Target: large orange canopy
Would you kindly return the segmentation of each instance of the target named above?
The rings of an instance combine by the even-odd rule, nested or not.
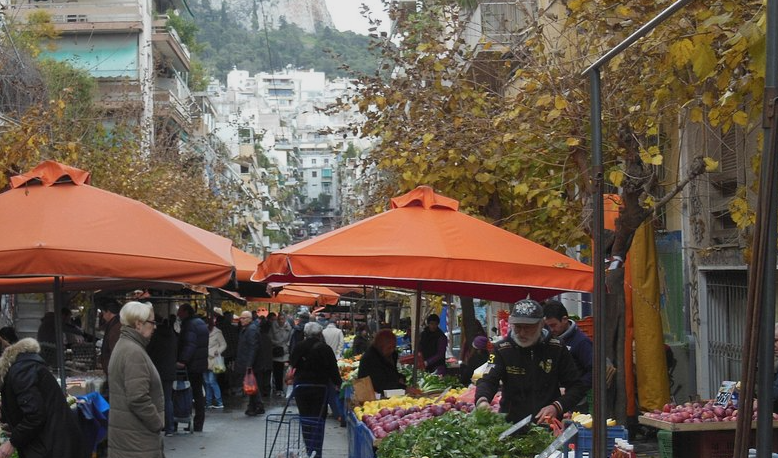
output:
[[[28,173],[11,178],[12,189],[0,194],[0,213],[3,217],[3,234],[0,238],[0,277],[16,277],[4,281],[6,286],[18,280],[20,287],[38,282],[27,277],[63,277],[71,289],[78,288],[81,279],[84,286],[107,285],[114,280],[128,284],[139,281],[172,282],[220,287],[228,284],[233,274],[233,263],[230,240],[178,220],[134,200],[93,187],[88,172],[51,161],[45,161]]]
[[[362,284],[380,286],[390,286],[509,302],[530,296],[539,300],[567,291],[590,292],[593,284],[592,268],[564,255],[458,211],[458,201],[434,193],[428,186],[421,186],[410,192],[391,200],[391,210],[272,253],[265,261],[259,264],[251,280],[271,282],[297,282],[323,284]]]

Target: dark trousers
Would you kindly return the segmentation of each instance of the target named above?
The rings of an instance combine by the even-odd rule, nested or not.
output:
[[[202,431],[205,418],[205,400],[203,382],[203,373],[189,373],[188,375],[193,393],[194,403],[194,415],[193,424],[194,431]]]
[[[309,455],[315,451],[315,456],[319,458],[322,456],[324,424],[327,414],[327,403],[330,390],[317,387],[295,387],[295,399],[300,416],[300,421],[303,438]]]
[[[260,394],[267,397],[271,394],[271,385],[272,369],[262,369],[257,375]]]
[[[165,409],[165,420],[164,425],[165,432],[170,433],[174,432],[175,428],[174,425],[173,396],[172,391],[173,393],[173,380],[167,381],[162,380],[162,385],[164,397]]]
[[[273,361],[273,365],[272,369],[273,375],[273,383],[275,391],[285,391],[284,381],[284,377],[285,373],[286,363],[284,362]]]

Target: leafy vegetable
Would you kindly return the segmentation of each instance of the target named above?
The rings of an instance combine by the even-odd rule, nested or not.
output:
[[[517,433],[503,441],[498,440],[499,435],[512,425],[505,420],[505,415],[478,409],[469,414],[456,411],[451,411],[440,417],[423,422],[414,427],[390,434],[379,444],[377,458],[416,458],[426,456],[438,458],[510,458],[533,457],[544,449],[553,441],[553,437],[547,429],[533,425],[529,427],[529,431],[522,434]]]

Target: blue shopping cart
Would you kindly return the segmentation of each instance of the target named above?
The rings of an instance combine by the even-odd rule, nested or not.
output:
[[[320,458],[324,438],[325,420],[327,411],[328,387],[324,385],[300,384],[294,386],[288,396],[281,414],[270,414],[266,417],[264,458]],[[290,413],[289,409],[292,404],[296,404],[298,413]]]

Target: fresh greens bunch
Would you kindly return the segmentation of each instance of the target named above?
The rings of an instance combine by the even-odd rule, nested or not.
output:
[[[504,415],[486,410],[477,409],[469,414],[457,411],[451,411],[440,417],[422,422],[415,427],[392,433],[379,443],[377,458],[419,458],[423,457],[438,458],[510,458],[533,457],[547,447],[554,440],[551,432],[545,428],[532,425],[524,434],[517,433],[503,441],[498,440],[499,435],[512,425],[505,420]]]

